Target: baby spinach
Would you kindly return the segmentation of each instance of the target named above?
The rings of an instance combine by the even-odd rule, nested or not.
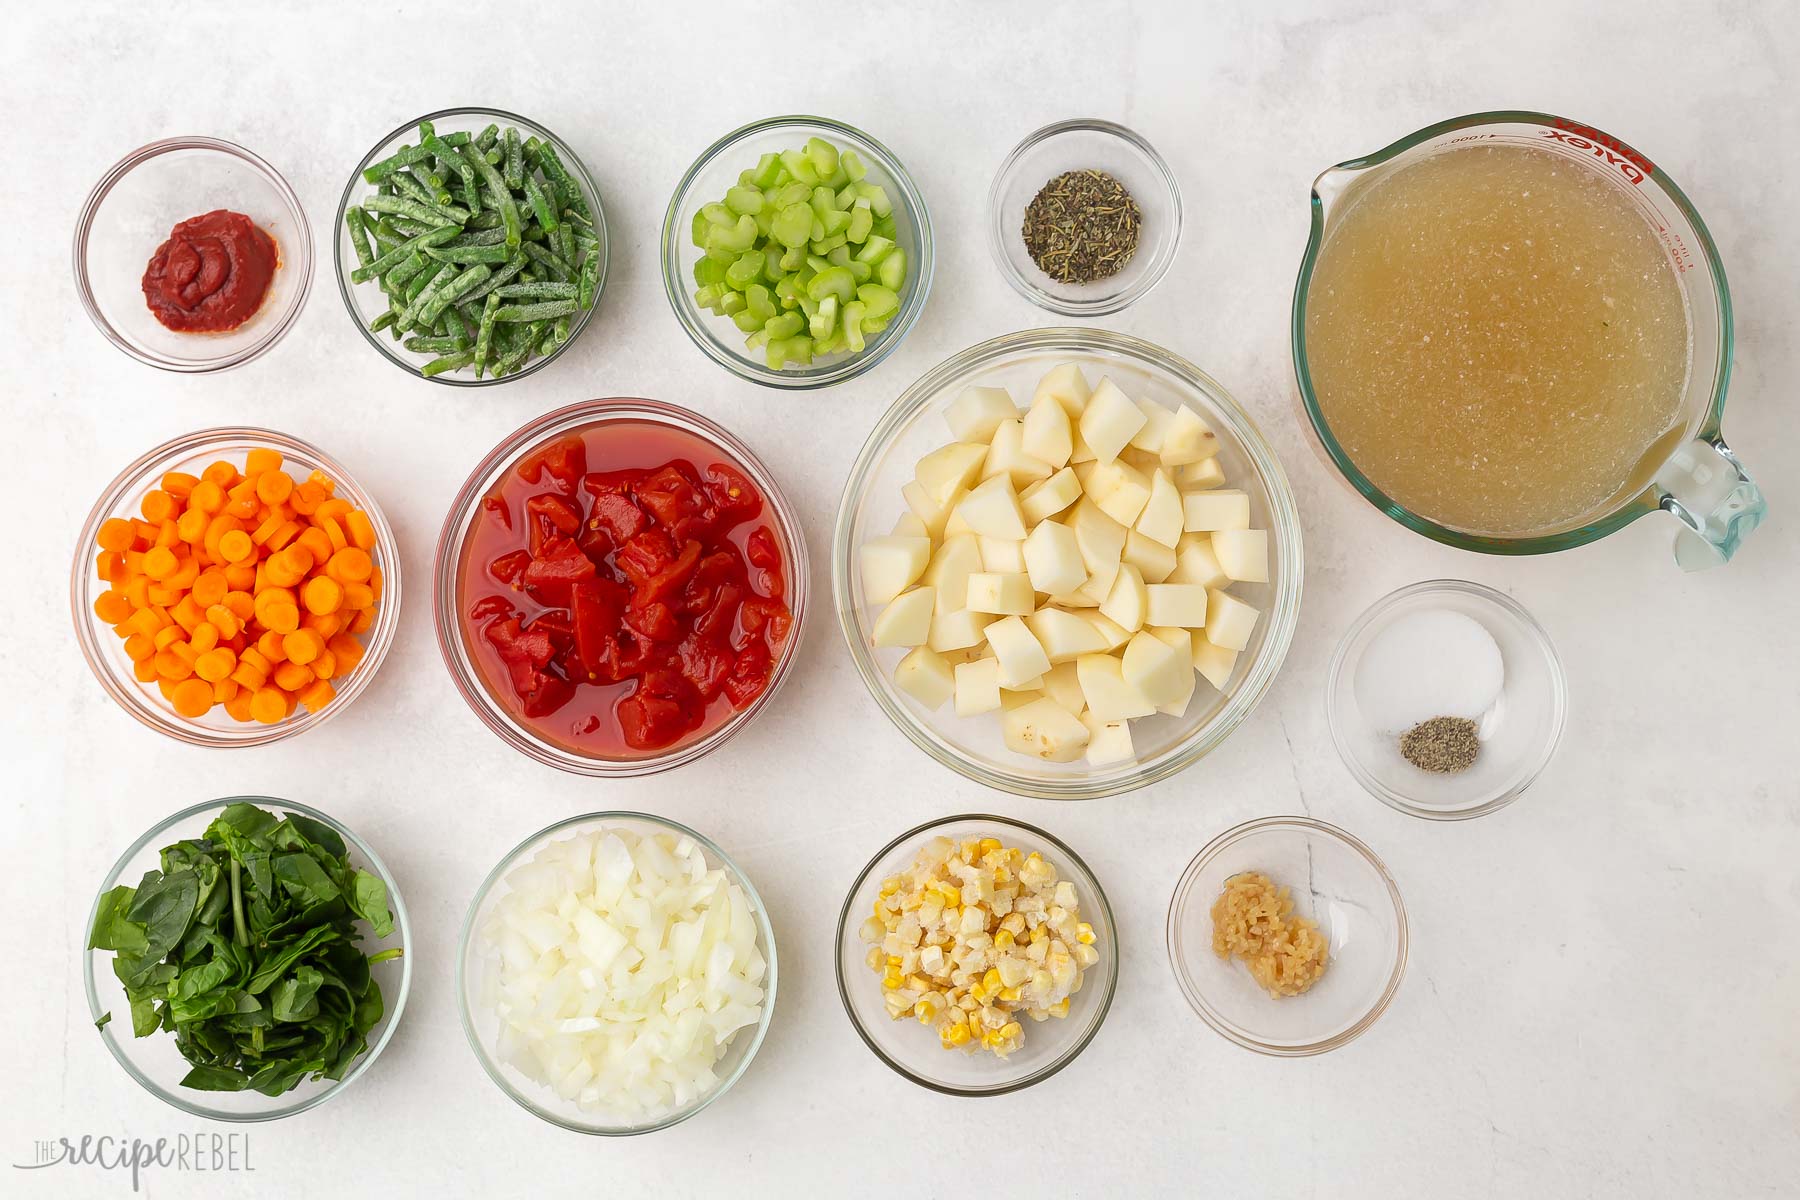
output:
[[[127,993],[135,1037],[168,1031],[191,1066],[183,1086],[208,1091],[256,1090],[271,1096],[289,1091],[305,1078],[340,1079],[368,1048],[367,1037],[386,1009],[369,964],[401,955],[399,946],[369,956],[358,947],[360,920],[381,940],[395,929],[383,881],[349,864],[346,845],[332,828],[300,814],[276,815],[243,801],[222,810],[200,838],[174,842],[159,854],[160,869],[147,872],[137,886],[121,885],[104,894],[97,905],[88,947],[115,952],[112,969]]]

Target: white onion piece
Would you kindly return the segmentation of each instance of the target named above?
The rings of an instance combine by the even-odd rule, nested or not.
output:
[[[757,928],[748,896],[719,869],[709,867],[693,839],[668,833],[640,836],[625,829],[605,829],[553,841],[512,871],[481,932],[487,967],[478,995],[499,1021],[496,1057],[587,1112],[612,1114],[634,1122],[652,1120],[703,1096],[720,1082],[713,1070],[736,1032],[761,1020],[766,963],[757,946]]]

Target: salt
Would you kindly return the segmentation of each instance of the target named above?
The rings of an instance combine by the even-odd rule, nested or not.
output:
[[[1395,620],[1370,641],[1356,668],[1355,695],[1369,725],[1378,733],[1396,736],[1433,717],[1460,717],[1478,721],[1494,706],[1504,683],[1504,664],[1498,644],[1484,625],[1461,612],[1439,608],[1412,612]]]

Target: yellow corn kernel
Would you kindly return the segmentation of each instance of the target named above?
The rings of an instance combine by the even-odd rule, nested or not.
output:
[[[1083,945],[1093,945],[1096,939],[1091,923],[1082,922],[1077,924],[1076,941]]]
[[[1011,881],[1012,877],[1005,865],[998,865],[994,867],[993,877],[995,885],[1002,885]]]
[[[950,1027],[942,1036],[942,1041],[951,1046],[960,1046],[965,1045],[970,1041],[971,1033],[967,1025],[959,1023]]]
[[[879,895],[884,898],[891,896],[899,892],[902,886],[902,881],[898,876],[887,878],[882,882]]]
[[[1046,926],[1040,925],[1031,930],[1029,941],[1033,944],[1043,943],[1048,937]]]
[[[999,1000],[1006,1003],[1018,1003],[1022,997],[1022,989],[1016,986],[1001,989],[998,995]]]
[[[1049,1007],[1048,1011],[1051,1016],[1057,1018],[1066,1018],[1068,1014],[1070,1006],[1070,1001],[1068,997],[1065,997]]]
[[[1004,1040],[1010,1040],[1022,1037],[1023,1030],[1021,1024],[1016,1021],[1010,1021],[998,1031],[1000,1037]]]
[[[870,969],[880,972],[883,968],[882,958],[879,947],[871,946],[865,958],[865,962]]]
[[[1003,927],[994,935],[993,945],[996,950],[1006,950],[1012,948],[1015,944],[1014,934]]]
[[[988,837],[980,840],[977,844],[977,848],[982,855],[1002,849],[1002,843],[996,838]]]
[[[914,1005],[914,1014],[919,1023],[926,1025],[930,1025],[936,1020],[937,1010],[927,999],[921,999]]]
[[[897,967],[889,967],[883,976],[883,986],[889,990],[897,990],[904,984],[904,978]]]
[[[982,985],[989,995],[999,992],[1003,985],[998,969],[990,968],[984,975],[982,979]]]

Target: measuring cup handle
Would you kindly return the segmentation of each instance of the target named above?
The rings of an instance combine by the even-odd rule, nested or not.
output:
[[[1684,570],[1695,571],[1719,565],[1731,559],[1742,539],[1756,529],[1766,516],[1767,506],[1763,494],[1729,447],[1720,439],[1695,438],[1681,446],[1660,469],[1655,482],[1658,504],[1686,526],[1677,536],[1674,549],[1677,562]]]

